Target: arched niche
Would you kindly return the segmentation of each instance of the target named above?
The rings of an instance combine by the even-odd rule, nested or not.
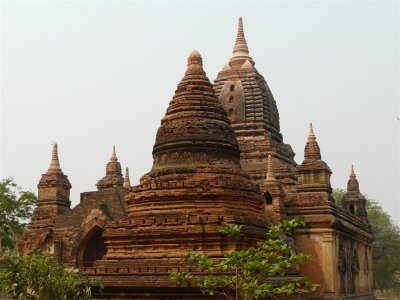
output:
[[[270,193],[268,192],[267,191],[264,195],[265,200],[265,204],[268,205],[272,205],[273,203],[273,199]]]
[[[354,204],[350,204],[349,207],[349,209],[350,213],[355,214],[356,213],[356,209]]]
[[[54,254],[54,240],[53,235],[54,235],[52,230],[50,230],[50,231],[46,236],[44,240],[40,245],[40,249],[43,253],[50,254]]]
[[[88,232],[82,241],[78,249],[77,254],[77,265],[80,267],[92,267],[95,261],[102,259],[105,254],[106,248],[102,237],[103,229],[96,225]]]

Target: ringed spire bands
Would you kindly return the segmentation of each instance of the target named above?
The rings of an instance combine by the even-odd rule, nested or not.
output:
[[[310,123],[310,127],[309,132],[308,139],[305,147],[304,154],[306,160],[321,160],[321,157],[320,148],[316,140],[316,137],[314,133],[312,123]]]
[[[354,171],[354,167],[355,166],[351,165],[351,171],[348,182],[347,186],[347,190],[350,191],[354,191],[359,193],[360,192],[359,188],[359,184],[355,173]]]
[[[107,164],[106,167],[106,175],[96,183],[96,185],[99,190],[118,186],[122,186],[124,182],[122,175],[121,165],[118,161],[115,150],[115,146],[113,146],[113,149],[112,154],[110,160]]]
[[[51,174],[62,173],[62,169],[61,171],[58,155],[58,148],[57,143],[54,143],[53,146],[52,154],[52,158],[51,163],[48,169],[47,174]]]
[[[162,169],[164,174],[169,168],[171,173],[176,173],[178,168],[202,168],[229,167],[234,166],[239,169],[240,152],[236,138],[222,105],[216,97],[212,86],[203,69],[202,58],[199,52],[195,50],[189,54],[187,69],[184,76],[178,86],[158,130],[153,151],[154,162],[152,171],[156,172]],[[210,164],[210,162],[218,160],[219,164]]]
[[[238,29],[237,34],[235,45],[233,51],[233,56],[230,61],[230,64],[235,67],[240,67],[244,62],[249,61],[254,67],[254,62],[250,56],[249,55],[249,51],[245,37],[244,33],[242,17],[239,17]]]
[[[163,119],[157,133],[153,153],[154,160],[152,170],[141,178],[139,185],[131,187],[125,198],[127,205],[127,216],[125,222],[117,223],[110,222],[108,228],[104,233],[105,243],[110,249],[104,257],[104,265],[109,260],[122,259],[133,259],[133,263],[143,262],[161,257],[168,257],[169,261],[179,263],[181,255],[196,247],[199,251],[207,251],[212,257],[221,257],[223,250],[228,244],[219,231],[221,224],[246,224],[246,239],[257,241],[265,234],[266,219],[263,213],[264,202],[257,186],[241,168],[239,147],[233,130],[219,100],[215,97],[212,85],[204,72],[200,53],[195,50],[188,56],[188,66]],[[152,220],[156,220],[155,226],[148,226]],[[125,243],[128,239],[135,247]],[[179,232],[178,236],[170,232]]]
[[[296,164],[293,151],[289,145],[283,142],[283,137],[280,131],[280,124],[279,113],[275,99],[265,79],[255,67],[255,63],[250,56],[243,28],[243,20],[240,16],[233,54],[228,64],[225,64],[215,80],[214,87],[215,93],[225,110],[235,132],[241,152],[241,163],[243,170],[261,185],[266,177],[268,154],[274,154],[276,179],[292,185],[296,183]]]
[[[72,187],[67,175],[62,172],[59,162],[58,153],[58,145],[54,142],[52,152],[52,158],[50,166],[45,174],[42,175],[38,185],[38,198],[36,202],[36,206],[33,212],[28,228],[44,228],[51,227],[54,222],[55,217],[64,213],[70,209],[71,202],[69,198],[71,186]]]

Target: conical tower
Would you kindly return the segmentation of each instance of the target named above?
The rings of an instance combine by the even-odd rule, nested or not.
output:
[[[332,192],[330,181],[330,177],[332,173],[329,167],[321,158],[320,148],[316,140],[312,124],[310,124],[309,134],[306,143],[304,153],[304,159],[301,165],[299,165],[297,169],[299,182],[297,190],[301,193],[303,192],[308,193],[312,192],[315,193],[321,193],[321,197],[313,197],[319,201],[333,201],[333,197],[329,196]]]
[[[51,163],[46,174],[62,174],[62,169],[61,171],[58,155],[58,147],[57,143],[54,143],[53,146]]]
[[[230,58],[229,66],[234,69],[239,69],[244,65],[242,64],[247,63],[249,68],[251,68],[255,64],[253,60],[249,55],[249,51],[245,37],[244,33],[242,17],[239,17],[239,19],[237,35],[233,51],[233,55],[231,59]]]
[[[121,165],[118,161],[115,150],[115,146],[113,146],[112,156],[111,156],[110,160],[107,164],[106,169],[106,176],[105,176],[97,182],[96,186],[97,186],[98,190],[120,186],[124,186],[123,185],[124,180],[122,176]]]
[[[184,77],[179,84],[174,96],[161,123],[153,150],[154,162],[150,176],[157,176],[158,172],[167,173],[178,173],[180,168],[196,170],[205,169],[219,169],[226,168],[230,170],[240,171],[239,150],[235,136],[224,111],[218,100],[214,95],[213,88],[203,69],[201,56],[197,51],[193,51],[188,58],[188,67]],[[218,164],[209,164],[213,161],[218,161]]]
[[[366,201],[364,197],[360,192],[359,183],[356,176],[353,165],[351,167],[351,171],[347,186],[347,191],[342,200],[342,205],[344,209],[357,216],[367,221],[368,221],[365,205]]]
[[[214,86],[215,92],[226,112],[237,137],[241,153],[241,166],[258,184],[262,184],[266,176],[268,155],[273,154],[276,160],[275,167],[275,175],[278,181],[283,183],[287,192],[295,192],[296,175],[295,171],[296,165],[293,152],[290,145],[284,144],[282,135],[280,131],[279,114],[275,100],[264,78],[255,67],[255,62],[250,56],[244,33],[242,18],[240,16],[237,35],[231,59],[218,74]]]
[[[46,173],[42,175],[38,185],[38,198],[36,203],[36,207],[33,212],[29,228],[47,227],[51,227],[54,222],[54,218],[59,215],[70,209],[70,205],[71,203],[69,198],[71,185],[66,175],[64,175],[60,167],[58,155],[58,144],[54,142],[52,152],[52,157],[50,165]]]
[[[45,252],[54,251],[54,246],[52,249],[53,234],[53,230],[56,218],[61,215],[70,210],[71,203],[69,198],[71,185],[66,175],[64,175],[60,166],[58,155],[58,147],[56,143],[53,146],[51,163],[46,173],[42,175],[38,185],[38,198],[36,202],[36,206],[33,211],[31,219],[24,234],[18,241],[18,248],[20,253],[25,254],[39,247]]]
[[[71,185],[66,175],[64,175],[60,166],[58,154],[58,145],[54,142],[52,152],[52,157],[50,165],[46,173],[42,175],[38,185],[38,197],[36,202],[36,206],[33,211],[31,219],[24,234],[18,241],[18,248],[20,253],[25,254],[39,247],[45,252],[54,251],[53,243],[53,230],[56,218],[61,215],[70,210],[71,203],[69,198],[70,194]]]
[[[319,146],[317,142],[316,141],[316,136],[315,136],[313,128],[312,123],[310,123],[309,133],[307,141],[304,152],[304,156],[305,160],[310,161],[314,160],[317,161],[321,160],[321,155]]]
[[[126,221],[117,224],[111,223],[104,235],[108,249],[105,259],[110,260],[118,258],[135,259],[137,263],[154,263],[149,260],[167,258],[169,262],[179,263],[181,255],[194,250],[207,253],[213,257],[221,257],[223,250],[230,247],[228,240],[218,232],[224,224],[245,224],[246,235],[240,243],[251,243],[262,238],[265,233],[266,220],[263,215],[263,200],[257,187],[240,166],[240,154],[235,135],[220,103],[214,94],[213,87],[204,73],[201,56],[197,51],[193,51],[188,58],[188,66],[184,76],[179,85],[158,130],[153,151],[153,166],[150,172],[141,178],[141,184],[131,188],[126,198],[128,206],[128,216]]]
[[[129,169],[130,168],[126,167],[124,180],[123,187],[128,188],[130,188],[131,187],[129,175]]]

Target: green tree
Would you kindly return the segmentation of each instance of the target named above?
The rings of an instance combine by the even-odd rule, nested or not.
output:
[[[315,289],[316,285],[312,284],[304,277],[291,278],[278,284],[271,282],[270,278],[279,277],[298,269],[301,262],[311,259],[308,255],[296,252],[288,243],[288,238],[294,235],[295,228],[305,225],[299,218],[284,221],[280,224],[270,226],[267,232],[265,241],[258,242],[257,246],[244,249],[236,249],[236,244],[242,229],[241,225],[228,226],[221,229],[221,233],[228,235],[233,242],[234,250],[226,253],[221,260],[213,260],[205,254],[189,253],[183,258],[183,262],[190,267],[195,266],[203,275],[195,276],[188,272],[175,272],[171,274],[171,279],[179,285],[187,284],[199,287],[203,293],[211,295],[221,294],[230,299],[236,299],[240,297],[244,299],[274,299],[281,296],[297,295]]]
[[[50,257],[44,255],[39,251],[35,251],[26,256],[21,256],[17,254],[5,253],[0,256],[0,291],[5,294],[17,299],[66,300],[73,299],[80,300],[91,299],[92,295],[91,286],[98,286],[102,291],[102,286],[98,280],[90,278],[85,274],[74,268],[58,264]]]
[[[5,178],[0,183],[0,253],[7,249],[11,250],[15,249],[16,240],[21,236],[25,228],[26,223],[30,218],[36,198],[32,192],[24,191],[16,184],[12,178]]]
[[[342,204],[342,199],[346,193],[345,189],[337,188],[333,190],[332,195],[335,200],[336,205],[341,206]]]
[[[400,295],[400,227],[394,223],[388,213],[384,212],[379,202],[364,195],[366,202],[366,209],[374,240],[373,243],[373,268],[374,288],[380,290],[391,290]],[[333,196],[339,206],[345,193],[344,189],[335,189]]]

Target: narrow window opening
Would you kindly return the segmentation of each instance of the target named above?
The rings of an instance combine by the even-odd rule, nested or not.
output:
[[[272,202],[273,200],[271,195],[268,191],[265,195],[265,199],[266,205],[272,205]]]
[[[235,87],[234,85],[230,85],[230,91],[233,92]]]
[[[228,102],[231,103],[233,102],[234,97],[232,96],[230,96]]]
[[[106,251],[106,249],[102,235],[103,230],[97,227],[96,227],[86,242],[86,246],[83,252],[83,259],[82,266],[85,267],[89,267],[93,266],[94,262],[101,259],[104,255]]]
[[[353,204],[350,204],[349,209],[352,214],[356,213],[355,212],[355,208]]]

